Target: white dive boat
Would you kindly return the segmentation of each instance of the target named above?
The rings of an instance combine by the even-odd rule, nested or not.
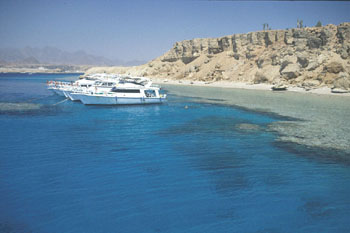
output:
[[[88,105],[118,105],[141,104],[152,104],[161,103],[166,100],[166,96],[159,93],[160,88],[156,87],[149,87],[141,86],[137,88],[130,88],[120,87],[116,86],[111,91],[107,92],[95,92],[83,94],[80,97],[81,103]]]
[[[94,84],[87,87],[82,87],[74,89],[71,90],[66,92],[67,95],[69,99],[70,99],[73,101],[79,101],[81,100],[81,96],[86,94],[87,93],[97,93],[95,92],[102,93],[106,93],[110,91],[115,86],[116,86],[119,81],[117,80],[99,80],[92,83]]]
[[[161,103],[166,100],[166,95],[161,95],[159,92],[160,88],[157,86],[152,86],[152,82],[146,78],[136,78],[127,77],[123,78],[120,78],[117,84],[110,90],[97,89],[96,91],[92,91],[84,93],[80,93],[79,97],[82,103],[88,105],[114,105],[137,104],[150,104]]]
[[[72,85],[62,88],[62,91],[65,97],[73,101],[78,101],[78,99],[76,99],[72,98],[71,93],[79,91],[84,91],[89,88],[93,86],[94,85],[96,81],[95,80],[83,79],[81,80],[79,80],[73,83],[72,84]]]
[[[78,89],[91,87],[95,82],[95,80],[83,79],[73,82],[69,82],[53,81],[47,81],[48,89],[61,96],[65,96],[68,98],[66,91],[67,92],[71,91],[74,89]]]
[[[51,90],[58,95],[63,96],[65,96],[63,92],[63,89],[69,87],[67,86],[71,86],[71,83],[67,82],[53,81],[48,81],[47,83],[49,91],[50,90]]]
[[[104,89],[109,90],[118,83],[118,79],[110,79],[102,80],[94,79],[88,78],[90,79],[83,79],[72,82],[49,81],[47,82],[48,86],[48,89],[61,96],[64,96],[69,99],[73,101],[77,101],[80,99],[73,98],[75,97],[70,94],[73,93],[80,93],[88,91],[93,91],[91,90],[97,91],[97,89]],[[105,76],[99,76],[100,78]]]
[[[153,85],[150,79],[142,77],[136,77],[116,75],[111,75],[95,74],[83,79],[79,80],[73,83],[52,81],[48,82],[48,88],[55,92],[57,94],[65,97],[73,101],[80,101],[88,105],[108,105],[131,104],[148,104],[161,103],[166,100],[166,96],[159,93],[161,87]]]

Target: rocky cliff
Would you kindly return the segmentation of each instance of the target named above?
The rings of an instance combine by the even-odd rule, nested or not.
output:
[[[322,27],[282,30],[273,30],[231,35],[218,38],[195,39],[176,42],[172,49],[160,57],[140,66],[132,67],[115,67],[91,68],[87,73],[102,72],[110,72],[127,73],[135,75],[179,80],[183,79],[209,82],[224,81],[255,83],[284,84],[303,87],[307,89],[322,86],[334,87],[350,91],[350,23],[343,23],[337,26],[329,25]]]

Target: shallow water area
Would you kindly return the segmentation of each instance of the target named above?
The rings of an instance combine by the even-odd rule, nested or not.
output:
[[[182,96],[179,91],[175,96],[170,88],[168,102],[161,105],[137,106],[85,106],[80,103],[66,101],[45,89],[45,82],[52,79],[63,80],[70,77],[63,75],[19,75],[7,76],[3,73],[0,77],[0,102],[8,106],[25,103],[40,106],[29,111],[0,111],[0,228],[0,232],[188,232],[349,232],[348,215],[350,208],[350,167],[342,163],[322,162],[312,158],[302,156],[275,145],[278,135],[268,129],[273,122],[289,120],[277,115],[260,113],[222,104],[221,97],[206,101]],[[307,151],[300,147],[301,153]]]
[[[283,116],[284,119],[276,121],[269,125],[269,129],[279,134],[278,140],[283,144],[297,144],[309,147],[314,147],[318,150],[331,150],[342,151],[341,159],[350,163],[350,120],[350,100],[349,96],[338,96],[311,94],[292,92],[277,92],[262,90],[252,90],[225,88],[167,85],[166,87],[171,93],[189,97],[194,96],[201,102],[218,102],[211,99],[222,101],[220,103],[269,115],[278,117]],[[334,156],[335,160],[339,159],[339,156]]]

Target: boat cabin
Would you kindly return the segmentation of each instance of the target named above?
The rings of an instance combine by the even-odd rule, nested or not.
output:
[[[134,89],[128,88],[123,88],[113,87],[111,91],[112,92],[120,94],[121,96],[138,97],[155,98],[159,98],[159,91],[156,89],[138,89],[132,88]]]

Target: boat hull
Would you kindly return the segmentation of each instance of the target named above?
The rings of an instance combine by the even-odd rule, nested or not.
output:
[[[81,95],[80,99],[83,104],[88,105],[127,105],[148,104],[157,104],[161,103],[165,101],[165,98],[152,98],[132,97],[123,97],[109,96],[85,95]]]
[[[57,89],[52,89],[57,95],[61,96],[65,96],[63,92],[63,90]]]
[[[72,101],[81,101],[82,96],[86,95],[85,94],[79,93],[69,93],[69,96]]]
[[[69,99],[68,92],[69,91],[62,91],[64,95],[67,99]]]
[[[89,95],[85,94],[87,95],[81,95],[80,98],[81,102],[86,105],[115,105],[116,103],[116,99],[115,97],[99,96],[93,95]]]
[[[65,91],[64,93],[66,97],[72,101],[80,101],[80,97],[79,99],[80,96],[77,94],[75,94],[71,91]]]

